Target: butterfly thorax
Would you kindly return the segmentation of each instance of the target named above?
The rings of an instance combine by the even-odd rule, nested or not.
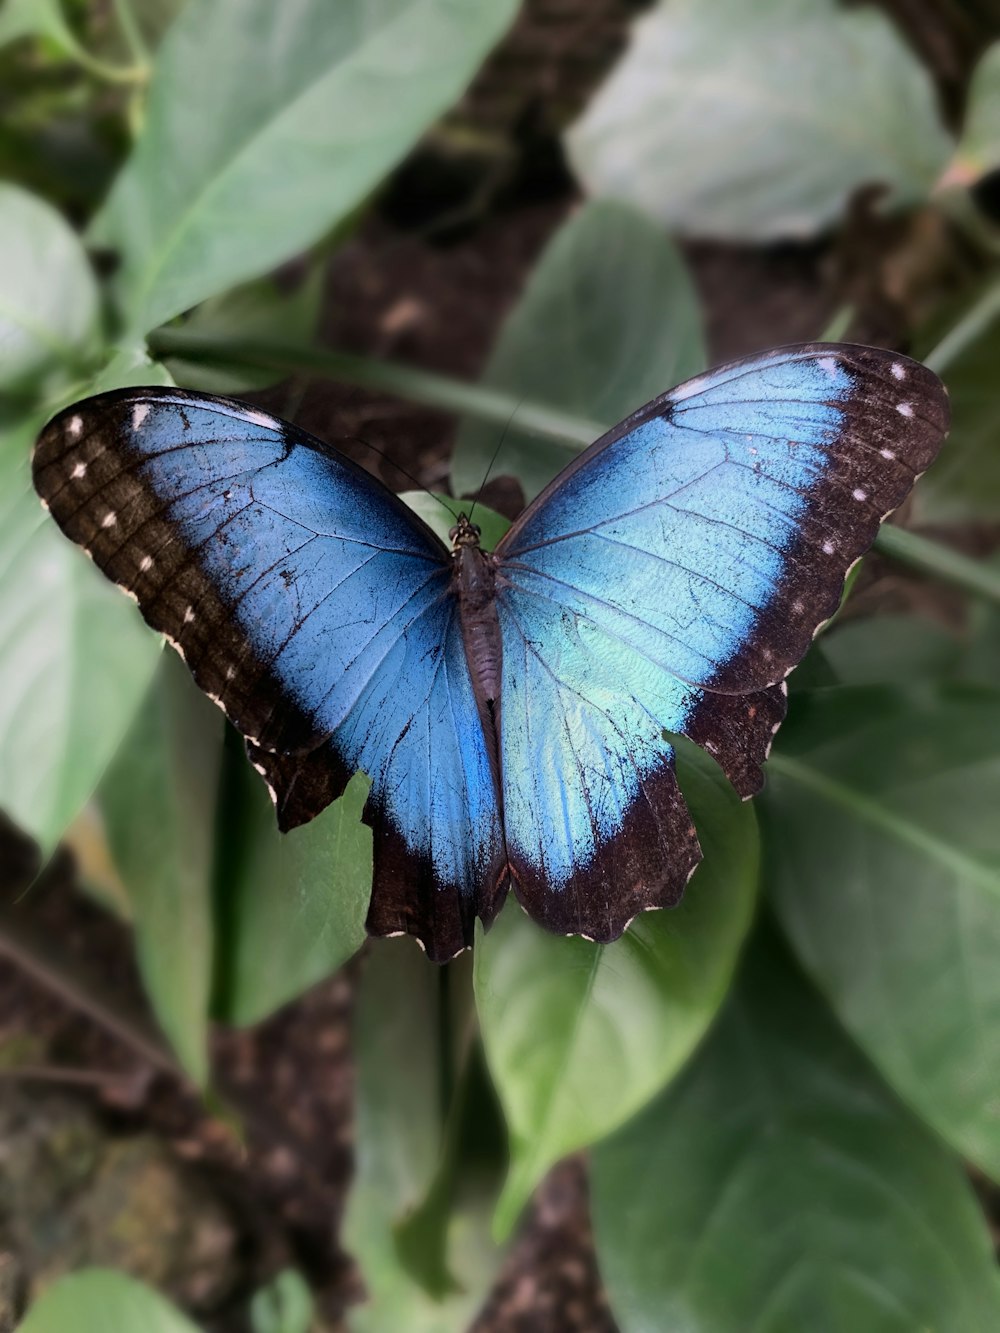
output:
[[[480,529],[462,513],[449,535],[453,546],[453,587],[458,599],[463,642],[476,693],[480,699],[491,702],[499,699],[502,661],[500,628],[495,599],[495,558],[480,548]]]

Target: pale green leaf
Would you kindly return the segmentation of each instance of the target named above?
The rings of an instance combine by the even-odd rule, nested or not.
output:
[[[634,1114],[676,1074],[703,1035],[726,992],[755,901],[758,870],[757,831],[752,807],[741,802],[713,763],[692,747],[684,746],[682,779],[699,831],[705,858],[677,908],[640,915],[620,940],[608,946],[544,933],[511,903],[475,950],[476,996],[487,1056],[511,1135],[511,1171],[497,1213],[496,1229],[506,1235],[540,1177],[563,1155],[600,1140]]]
[[[60,1279],[37,1299],[18,1328],[17,1333],[198,1333],[197,1328],[179,1311],[153,1290],[125,1274],[103,1269],[89,1269]]]
[[[191,0],[164,40],[155,67],[143,133],[94,228],[94,238],[121,251],[123,263],[119,291],[132,328],[139,334],[233,285],[266,272],[313,243],[359,205],[437,117],[455,101],[516,12],[515,0],[379,0],[345,0],[332,6],[324,0]]]
[[[953,160],[942,183],[949,184],[971,185],[988,173],[1000,167],[1000,42],[995,42],[982,56],[973,73],[966,97],[965,120]]]
[[[612,1140],[595,1149],[592,1161],[592,1204],[600,1266],[620,1333],[931,1333],[989,1333],[1000,1325],[1000,1294],[990,1236],[961,1165],[879,1083],[768,931],[758,937],[717,1026],[679,1082]]]
[[[371,888],[372,831],[359,821],[370,785],[362,774],[353,777],[343,796],[310,822],[285,834],[278,831],[274,808],[258,775],[251,769],[240,744],[231,764],[219,856],[219,897],[225,904],[226,932],[218,1017],[239,1025],[255,1023],[329,975],[356,952],[365,939],[365,921]]]
[[[311,1290],[303,1277],[294,1269],[284,1269],[269,1284],[254,1295],[250,1310],[253,1333],[309,1333],[313,1326],[314,1302]]]
[[[142,977],[161,1026],[185,1069],[202,1086],[208,1077],[207,1034],[213,963],[213,884],[216,808],[223,728],[223,716],[199,691],[176,653],[165,649],[157,678],[101,784],[98,799],[112,856],[128,894]]]
[[[91,350],[97,315],[97,292],[94,278],[79,239],[60,215],[46,202],[12,184],[0,183],[0,391],[23,388],[37,383],[56,370],[68,370]]]
[[[1000,823],[996,817],[1000,804],[1000,691],[975,687],[926,685],[919,692],[841,688],[798,697],[771,765],[764,801],[768,890],[798,955],[847,1028],[899,1094],[953,1146],[996,1178],[1000,1178]]]
[[[442,973],[430,965],[411,940],[378,941],[370,952],[357,1000],[355,1038],[357,1067],[356,1156],[355,1175],[344,1223],[344,1244],[360,1266],[368,1300],[350,1311],[349,1326],[353,1333],[378,1333],[398,1329],[411,1333],[465,1333],[494,1278],[502,1254],[489,1237],[489,1200],[470,1173],[448,1219],[446,1238],[448,1266],[460,1287],[437,1300],[430,1297],[401,1260],[397,1238],[398,1227],[425,1199],[438,1171],[445,1135],[445,1110],[441,1097],[442,1044]]]
[[[885,14],[871,6],[846,8],[825,0],[666,0],[636,22],[628,51],[566,137],[571,162],[588,193],[629,202],[669,228],[693,235],[743,242],[809,237],[836,222],[852,194],[862,186],[884,185],[888,205],[908,205],[926,197],[949,158],[952,143],[941,121],[932,79]]]
[[[680,254],[661,230],[630,209],[610,203],[592,203],[583,207],[558,231],[534,269],[526,291],[505,324],[486,371],[484,383],[594,421],[593,438],[644,403],[704,368],[705,356],[698,302]],[[454,494],[476,493],[488,475],[514,474],[530,498],[573,457],[575,450],[519,430],[516,410],[506,428],[468,420],[460,430],[451,464]]]
[[[319,315],[323,273],[322,265],[317,264],[293,290],[285,292],[272,277],[260,279],[208,300],[194,310],[183,326],[185,330],[222,339],[255,337],[265,340],[308,342],[312,338]],[[171,357],[166,363],[175,381],[183,387],[210,393],[235,396],[268,387],[284,377],[280,371],[208,365]]]

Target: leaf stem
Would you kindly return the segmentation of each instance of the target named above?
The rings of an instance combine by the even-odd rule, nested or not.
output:
[[[1000,570],[990,564],[973,560],[940,543],[890,524],[883,524],[874,545],[881,554],[961,588],[971,594],[984,597],[1000,605]]]
[[[972,343],[976,341],[1000,315],[1000,278],[986,289],[954,327],[948,332],[924,358],[924,365],[939,375]]]
[[[136,65],[147,71],[151,61],[151,53],[142,33],[135,15],[128,0],[112,0],[113,7],[120,30]]]
[[[518,428],[543,437],[573,452],[595,440],[607,427],[603,422],[585,420],[545,405],[522,400],[503,390],[464,382],[417,368],[298,343],[219,336],[183,328],[161,327],[149,335],[149,350],[158,358],[174,357],[229,366],[235,365],[317,375],[408,399],[424,406],[458,414],[466,413],[505,427],[515,417]]]
[[[225,337],[179,327],[162,327],[149,335],[150,352],[161,358],[176,358],[227,366],[249,366],[287,373],[311,374],[398,396],[431,408],[471,416],[505,427],[515,420],[518,428],[562,446],[569,456],[589,444],[608,428],[604,422],[588,420],[536,402],[521,400],[506,390],[464,382],[424,370],[304,344],[248,338]],[[952,583],[971,593],[1000,603],[1000,574],[938,543],[884,524],[874,544],[883,554]],[[1000,308],[1000,285],[995,299]]]

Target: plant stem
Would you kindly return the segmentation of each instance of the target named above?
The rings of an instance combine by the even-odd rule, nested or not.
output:
[[[987,289],[958,322],[937,344],[924,359],[924,364],[939,375],[972,343],[976,341],[1000,315],[1000,279]]]
[[[113,0],[113,6],[118,24],[124,39],[137,66],[148,68],[151,60],[151,53],[144,38],[129,0]]]
[[[170,357],[227,366],[249,366],[287,373],[312,374],[387,393],[443,411],[474,416],[504,428],[514,420],[519,428],[563,447],[571,455],[597,438],[609,427],[604,423],[585,419],[546,405],[519,399],[505,390],[458,381],[449,377],[393,363],[307,345],[246,338],[224,337],[187,329],[166,327],[154,331],[149,338],[150,351],[157,357]],[[874,544],[881,553],[952,583],[971,593],[1000,603],[1000,574],[938,543],[884,524]],[[993,300],[1000,309],[1000,285]]]
[[[322,376],[361,387],[389,393],[432,408],[458,414],[469,414],[505,427],[514,417],[518,427],[565,447],[570,454],[593,441],[607,428],[604,423],[585,420],[554,408],[520,399],[505,391],[467,383],[427,371],[307,345],[217,336],[185,329],[164,327],[153,331],[148,340],[153,356],[180,358],[226,366],[237,365]]]
[[[875,541],[875,548],[882,554],[955,585],[972,594],[1000,603],[1000,570],[989,564],[971,559],[939,543],[907,530],[888,524],[883,524]]]

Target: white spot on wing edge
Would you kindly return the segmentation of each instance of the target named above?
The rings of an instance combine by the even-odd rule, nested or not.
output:
[[[75,415],[68,420],[66,429],[67,433],[71,439],[78,439],[82,433],[83,427],[82,417],[79,415]]]
[[[143,424],[147,418],[150,412],[150,405],[145,402],[140,402],[133,405],[131,421],[133,429],[139,429]]]
[[[264,413],[248,407],[244,407],[241,412],[242,417],[253,424],[257,425],[270,430],[274,430],[279,429],[280,423],[274,418]]]
[[[195,615],[193,608],[190,604],[186,609],[184,615],[184,623],[188,624],[194,621]]]
[[[75,465],[71,472],[71,479],[81,479],[86,475],[87,469],[87,464],[81,461]]]
[[[818,364],[821,369],[829,375],[833,376],[837,375],[839,368],[838,364],[835,358],[831,356],[826,356],[819,359]]]
[[[867,499],[867,492],[861,488],[855,488],[852,493],[854,499],[858,501],[863,501]]]
[[[695,396],[704,390],[709,380],[709,376],[697,376],[672,391],[668,396],[668,401],[682,401],[690,397]]]
[[[147,555],[143,556],[139,564],[139,570],[144,573],[151,569],[154,563],[152,557]]]
[[[888,460],[893,460],[897,457],[893,450],[886,448],[882,448],[879,452],[882,457]]]
[[[914,410],[912,405],[907,402],[897,404],[896,409],[899,414],[907,418],[912,418],[914,415]]]
[[[114,526],[117,522],[117,517],[115,511],[109,511],[102,520],[101,528],[109,528]]]
[[[834,554],[835,550],[834,544],[828,540],[823,543],[822,549],[825,554],[830,555]]]
[[[891,366],[891,373],[895,379],[900,380],[905,379],[906,375],[905,367],[899,362],[893,362]]]

